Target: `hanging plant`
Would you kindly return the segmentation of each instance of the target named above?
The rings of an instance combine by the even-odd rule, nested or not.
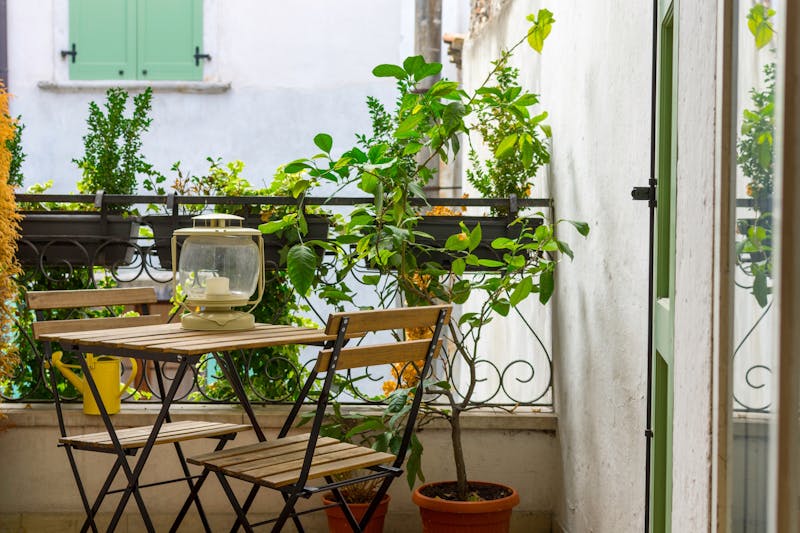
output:
[[[3,274],[0,278],[0,382],[11,376],[18,361],[17,349],[11,335],[14,311],[13,307],[17,294],[17,287],[14,279],[21,271],[16,259],[17,241],[19,237],[19,225],[20,217],[15,200],[13,185],[9,182],[12,153],[8,145],[15,138],[17,129],[16,123],[8,114],[8,95],[4,88],[0,85],[0,224],[4,229],[0,234],[0,270]]]

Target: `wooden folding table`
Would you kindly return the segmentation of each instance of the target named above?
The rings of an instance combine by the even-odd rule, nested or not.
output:
[[[327,335],[320,329],[282,325],[256,324],[255,329],[235,332],[219,331],[191,331],[182,329],[180,324],[162,324],[135,327],[106,329],[41,335],[40,340],[60,343],[63,350],[77,352],[83,355],[89,353],[177,363],[178,367],[168,391],[162,399],[162,406],[148,435],[127,435],[125,430],[116,430],[103,402],[84,357],[78,358],[90,389],[98,406],[108,434],[97,434],[97,446],[111,447],[118,457],[115,467],[123,470],[128,482],[109,526],[109,532],[114,530],[132,494],[148,530],[155,531],[139,491],[139,478],[155,442],[170,442],[181,432],[192,428],[180,428],[170,421],[169,410],[178,389],[190,365],[197,364],[202,356],[210,353],[214,355],[246,413],[259,441],[267,440],[258,423],[230,353],[234,351],[295,344],[308,345],[324,344],[334,341],[337,335]],[[130,439],[146,440],[132,470],[127,461],[126,448],[130,448]],[[110,478],[99,494],[84,525],[84,530],[91,524],[114,476]],[[188,498],[175,522],[179,523],[192,503]]]

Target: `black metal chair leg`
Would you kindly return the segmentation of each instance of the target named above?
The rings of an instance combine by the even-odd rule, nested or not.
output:
[[[290,516],[295,513],[294,507],[300,496],[296,493],[289,495],[285,495],[285,504],[272,529],[273,533],[280,532]]]
[[[249,509],[252,504],[259,489],[259,485],[254,484],[244,503],[242,507],[245,516],[249,510]],[[230,533],[235,533],[238,531],[240,522],[237,516],[237,519],[230,531]]]
[[[173,524],[170,529],[170,533],[175,533],[183,520],[193,500],[199,503],[198,493],[208,476],[210,472],[208,469],[204,469],[200,476],[190,487],[191,488],[190,493],[179,512]],[[220,440],[216,446],[214,451],[219,451],[224,448],[224,447],[228,440]],[[201,519],[207,532],[211,530],[206,520],[205,514],[201,514]]]
[[[377,508],[380,504],[380,502],[388,490],[393,478],[388,477],[383,480],[370,505],[365,512],[359,524],[361,529],[364,530],[367,526]]]
[[[67,444],[64,446],[68,459],[79,493],[87,518],[88,527],[91,527],[93,533],[99,533],[93,517],[90,521],[89,517],[93,516],[84,487],[82,482],[80,476],[71,446]]]
[[[223,474],[219,472],[215,472],[224,491],[236,513],[238,518],[238,524],[245,529],[246,532],[252,533],[253,529],[246,517],[245,512],[239,504],[227,480]]]
[[[337,487],[330,490],[333,494],[347,521],[354,533],[360,533],[362,529],[345,500],[341,492]]]
[[[291,517],[294,523],[296,528],[298,531],[298,533],[304,533],[304,529],[302,524],[300,521],[299,516],[297,516],[297,514],[293,512],[291,515]],[[281,493],[285,503],[288,501],[288,497],[285,493]]]
[[[81,533],[85,533],[91,524],[94,531],[95,525],[94,518],[98,511],[114,479],[115,479],[120,467],[120,460],[118,457],[117,460],[109,473],[90,510],[87,511],[87,517],[81,529]]]

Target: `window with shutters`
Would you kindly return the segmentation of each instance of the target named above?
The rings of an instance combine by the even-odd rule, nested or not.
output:
[[[202,80],[203,72],[202,0],[70,0],[69,27],[70,41],[69,68],[71,80]]]

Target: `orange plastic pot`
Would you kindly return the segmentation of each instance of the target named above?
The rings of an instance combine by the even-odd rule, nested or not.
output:
[[[340,507],[325,508],[330,533],[352,533],[352,529]],[[387,494],[382,499],[375,511],[364,533],[382,533],[386,514],[391,497]],[[351,503],[349,506],[356,520],[360,520],[363,516],[369,506],[369,503]],[[330,495],[325,494],[322,498],[325,505],[329,505],[336,502]]]
[[[438,498],[431,498],[423,495],[421,491],[426,487],[438,484],[434,483],[422,485],[415,490],[412,495],[412,501],[419,506],[422,519],[424,533],[509,533],[512,509],[520,502],[518,494],[514,488],[492,483],[471,481],[469,485],[482,485],[501,486],[512,492],[509,496],[496,500],[474,501],[467,502],[446,500]]]

